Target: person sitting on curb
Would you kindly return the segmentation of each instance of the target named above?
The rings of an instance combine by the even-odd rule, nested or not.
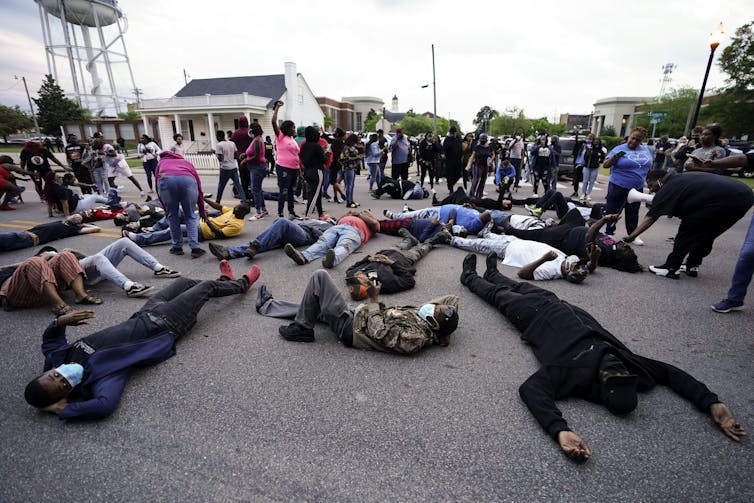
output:
[[[570,429],[555,401],[571,397],[578,397],[596,403],[603,403],[612,414],[623,416],[630,414],[638,404],[637,391],[648,391],[657,385],[667,385],[702,411],[708,413],[728,437],[736,441],[746,434],[727,406],[703,384],[682,370],[666,363],[635,354],[584,310],[558,298],[555,294],[531,283],[517,282],[505,276],[497,270],[495,255],[488,257],[487,270],[482,278],[476,272],[476,255],[470,254],[464,258],[460,281],[472,292],[500,311],[521,333],[521,339],[531,347],[542,367],[520,386],[519,395],[546,433],[554,439],[569,458],[578,462],[586,462],[591,456],[591,451],[580,435]]]
[[[86,224],[82,223],[84,219],[82,214],[73,214],[61,221],[51,222],[38,225],[23,231],[18,231],[4,232],[0,233],[0,252],[28,248],[48,243],[57,240],[82,234],[99,233],[102,229],[96,225]]]
[[[293,246],[302,246],[314,244],[326,230],[332,227],[335,221],[331,219],[324,221],[312,219],[292,220],[278,218],[266,229],[250,242],[241,245],[229,246],[224,246],[217,243],[209,243],[209,251],[220,260],[228,260],[242,257],[246,257],[251,260],[258,254],[271,250],[281,248],[289,243]]]
[[[228,238],[240,235],[245,223],[245,216],[250,213],[250,205],[245,202],[240,203],[232,208],[223,206],[208,199],[204,200],[207,205],[221,212],[219,216],[203,219],[200,223],[199,241]],[[171,240],[167,216],[154,225],[150,230],[144,229],[139,233],[124,230],[121,234],[141,246],[150,245]],[[188,232],[185,224],[181,224],[181,230],[185,238]]]
[[[25,399],[31,406],[56,414],[62,420],[95,419],[106,417],[113,413],[118,404],[131,370],[164,361],[176,354],[175,343],[188,334],[197,321],[197,314],[210,298],[246,293],[260,275],[260,269],[255,265],[237,281],[228,261],[220,263],[221,278],[215,281],[202,281],[185,278],[179,278],[150,299],[130,319],[82,338],[71,344],[66,339],[66,327],[82,325],[95,316],[93,310],[77,311],[59,317],[48,326],[43,335],[42,350],[45,357],[44,372],[28,384],[25,390]]]
[[[367,298],[367,293],[370,283],[378,282],[381,286],[380,293],[390,294],[408,290],[414,288],[416,282],[414,277],[416,273],[415,265],[431,251],[432,245],[428,243],[420,244],[416,241],[414,247],[401,251],[394,249],[385,249],[369,255],[349,267],[346,272],[346,282],[353,300],[362,300]]]
[[[131,280],[116,268],[126,256],[130,257],[135,261],[153,271],[154,278],[172,278],[179,277],[180,273],[165,266],[158,262],[157,259],[127,238],[122,238],[112,243],[93,255],[88,256],[77,250],[69,249],[63,249],[76,255],[85,272],[85,286],[92,286],[104,280],[109,280],[124,290],[127,296],[135,298],[145,297],[152,293],[155,287],[135,282]]]
[[[260,288],[256,311],[265,316],[294,319],[293,323],[279,328],[280,335],[287,340],[299,342],[314,342],[314,325],[318,320],[326,323],[342,344],[347,347],[395,353],[404,355],[413,354],[430,345],[447,346],[458,324],[458,296],[448,295],[434,299],[418,307],[410,306],[387,307],[379,300],[380,284],[370,283],[366,291],[370,302],[352,308],[347,304],[344,297],[327,272],[321,269],[314,272],[307,285],[300,304],[275,300],[264,285]]]
[[[299,251],[290,243],[286,244],[284,248],[285,253],[300,266],[322,257],[322,266],[329,269],[336,266],[369,240],[380,228],[379,222],[367,209],[359,212],[349,212],[338,220],[338,224],[326,230],[316,242],[303,251]]]

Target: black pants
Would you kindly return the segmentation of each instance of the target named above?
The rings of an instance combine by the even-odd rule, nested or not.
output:
[[[461,173],[463,169],[459,161],[452,162],[446,161],[446,178],[448,190],[449,192],[453,192],[455,185],[461,177]]]
[[[518,188],[520,183],[521,175],[521,158],[510,158],[510,164],[514,167],[515,171],[515,177],[514,188]]]
[[[435,172],[432,161],[419,160],[420,172],[420,179],[421,185],[423,188],[425,178],[428,173],[429,175],[429,179],[430,187],[434,189],[434,180]]]
[[[168,327],[174,331],[177,337],[185,336],[195,324],[197,319],[197,314],[208,300],[213,297],[221,297],[243,293],[249,281],[245,277],[232,281],[227,280],[201,281],[182,277],[175,280],[169,285],[150,298],[140,310],[139,313],[146,312],[166,320]]]
[[[77,180],[82,183],[91,184],[93,183],[89,169],[83,166],[81,162],[76,162],[71,165],[71,167]],[[81,192],[84,194],[92,194],[92,189],[87,187],[81,187]]]
[[[322,177],[318,169],[312,169],[304,168],[303,175],[305,183],[305,195],[307,202],[304,217],[309,218],[314,217],[314,210],[316,207],[317,216],[321,216],[323,214],[322,205]]]
[[[250,201],[252,199],[251,194],[251,177],[248,164],[242,164],[238,162],[239,175],[241,184],[243,188],[245,194]],[[234,187],[233,191],[235,195],[239,195],[237,189]],[[219,199],[220,194],[218,194]]]
[[[695,267],[700,265],[704,257],[710,254],[715,239],[722,234],[744,216],[751,206],[747,204],[726,204],[713,207],[704,207],[694,214],[683,218],[674,241],[673,249],[667,257],[664,265],[673,270],[677,270],[686,258],[687,267]]]
[[[404,163],[397,163],[392,164],[391,171],[391,178],[398,180],[399,179],[408,180],[408,176],[409,164],[408,162]]]
[[[574,192],[574,194],[578,195],[579,184],[583,179],[583,165],[576,165],[574,168],[572,181]]]

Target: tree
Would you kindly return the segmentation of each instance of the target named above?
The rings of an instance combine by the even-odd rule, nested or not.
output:
[[[478,111],[475,118],[472,122],[476,127],[477,134],[484,132],[484,133],[488,132],[491,121],[495,118],[499,116],[499,112],[485,105]]]
[[[616,134],[614,127],[611,125],[605,125],[602,129],[600,133],[600,136],[609,136],[613,137],[617,135]]]
[[[408,112],[405,117],[400,121],[398,125],[403,131],[404,135],[409,136],[417,136],[422,135],[429,131],[432,131],[433,127],[432,120],[423,116],[420,116],[413,113],[409,116]],[[438,127],[439,125],[439,119],[438,121]]]
[[[125,112],[121,112],[117,114],[118,118],[124,120],[137,120],[141,117],[140,116],[138,112],[134,110],[129,110]]]
[[[718,61],[718,65],[722,71],[728,74],[726,81],[727,87],[719,90],[719,95],[700,111],[705,121],[699,122],[719,122],[729,136],[737,136],[747,134],[751,137],[754,133],[754,21],[737,28],[729,46],[724,49]]]
[[[678,89],[672,89],[666,94],[658,98],[657,102],[642,105],[642,114],[638,116],[635,125],[645,127],[651,132],[653,127],[651,126],[649,112],[666,112],[667,114],[661,121],[657,123],[655,130],[655,136],[666,135],[677,138],[684,134],[685,127],[688,119],[690,110],[695,105],[698,95],[698,90],[690,87],[685,87]],[[602,134],[605,135],[604,128]]]
[[[326,113],[325,112],[323,122],[324,120],[324,128],[327,129],[331,128],[334,122],[332,117],[328,114]]]
[[[531,121],[525,117],[523,110],[517,107],[506,109],[505,113],[494,118],[490,125],[490,132],[494,135],[514,135],[517,131],[524,132],[529,131]]]
[[[370,109],[370,113],[367,116],[364,125],[365,130],[369,132],[376,131],[377,127],[377,123],[382,119],[382,116],[376,113],[372,115]]]
[[[7,136],[23,130],[29,130],[33,128],[33,120],[17,106],[12,108],[0,104],[0,135],[7,144]]]
[[[449,127],[455,127],[458,133],[458,134],[462,136],[462,130],[459,122],[453,119],[450,119],[449,122]]]
[[[38,108],[38,123],[43,133],[49,135],[58,135],[63,121],[70,120],[83,120],[85,117],[84,111],[78,103],[65,97],[63,90],[55,81],[51,75],[47,74],[38,93],[39,98],[32,98]]]

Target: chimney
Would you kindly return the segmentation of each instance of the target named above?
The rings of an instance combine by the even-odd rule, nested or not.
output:
[[[286,89],[285,106],[283,107],[284,117],[285,120],[291,120],[295,122],[299,125],[298,117],[299,113],[298,94],[298,80],[296,66],[295,62],[285,62],[285,68],[284,81]]]

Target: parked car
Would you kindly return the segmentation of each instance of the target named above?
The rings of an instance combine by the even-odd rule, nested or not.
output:
[[[731,168],[727,168],[724,173],[729,176],[736,175],[743,178],[754,178],[754,167],[748,166],[741,166],[743,167]],[[730,155],[737,155],[745,153],[742,149],[729,147]]]

